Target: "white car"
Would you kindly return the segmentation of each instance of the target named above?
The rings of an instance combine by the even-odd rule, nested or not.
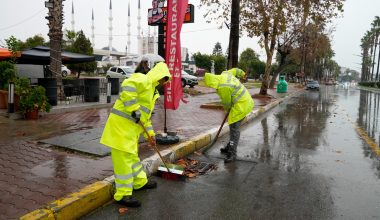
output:
[[[184,86],[189,85],[190,88],[192,88],[196,85],[198,84],[198,78],[195,76],[189,74],[183,70],[182,69],[181,75],[182,81],[181,79],[182,83],[182,87],[186,87]]]
[[[64,65],[61,66],[61,71],[62,77],[65,77],[71,74],[71,71]]]
[[[106,77],[109,78],[129,78],[134,72],[134,68],[127,66],[112,66],[114,67],[110,67],[106,74]]]

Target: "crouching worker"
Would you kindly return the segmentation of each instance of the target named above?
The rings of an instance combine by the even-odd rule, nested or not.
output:
[[[209,87],[214,88],[221,99],[222,104],[226,113],[230,112],[229,113],[228,120],[230,131],[230,139],[226,147],[220,149],[221,153],[226,155],[224,162],[227,163],[235,161],[236,159],[237,146],[239,141],[240,135],[240,127],[244,118],[251,112],[254,106],[254,102],[245,86],[235,77],[231,74],[225,74],[217,75],[206,73],[204,78],[205,80],[205,85]]]
[[[111,148],[111,154],[114,171],[116,191],[113,198],[119,203],[129,207],[138,207],[142,204],[136,199],[132,195],[133,190],[149,189],[156,188],[157,184],[155,181],[147,179],[147,175],[144,171],[138,155],[138,142],[140,135],[143,131],[140,122],[144,125],[149,134],[155,143],[155,135],[150,118],[156,101],[159,96],[155,87],[162,86],[172,79],[166,63],[160,62],[155,65],[147,74],[143,73],[133,73],[130,78],[124,80],[122,84],[122,90],[111,111],[104,128],[100,143]]]

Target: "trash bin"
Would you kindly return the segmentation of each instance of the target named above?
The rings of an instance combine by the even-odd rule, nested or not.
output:
[[[120,89],[120,85],[119,78],[108,78],[108,82],[111,82],[111,95],[115,95],[119,94]]]
[[[99,102],[99,86],[100,84],[99,79],[94,79],[86,78],[88,79],[84,79],[84,98],[85,102]]]
[[[45,95],[47,96],[48,100],[48,101],[52,106],[56,106],[57,104],[57,79],[55,78],[38,78],[38,85],[39,85],[45,88]]]
[[[280,76],[278,85],[277,86],[277,93],[287,93],[288,89],[288,85],[286,81],[285,80],[285,76]]]

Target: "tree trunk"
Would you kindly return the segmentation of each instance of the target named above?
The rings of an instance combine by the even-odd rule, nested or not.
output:
[[[53,4],[54,6],[53,8],[49,8],[49,16],[51,16],[49,23],[49,27],[50,47],[50,70],[53,76],[57,77],[57,94],[60,99],[62,99],[64,95],[62,81],[61,68],[62,62],[61,58],[62,38],[62,25],[63,9],[62,0],[54,0]]]
[[[269,87],[269,88],[273,89],[274,87],[275,81],[277,77],[284,68],[285,67],[285,63],[286,57],[288,54],[288,53],[282,51],[278,51],[278,52],[280,55],[280,62],[279,66],[277,70],[274,74],[270,82]]]
[[[240,0],[232,0],[231,9],[231,20],[230,33],[229,44],[228,65],[227,64],[229,70],[230,69],[234,67],[237,67],[238,63],[239,42],[239,28],[240,20],[239,22],[240,10]]]
[[[267,57],[266,64],[265,73],[263,77],[262,85],[260,89],[260,94],[263,95],[267,95],[267,91],[269,83],[270,77],[271,68],[272,64],[272,53],[267,53]]]
[[[379,72],[380,58],[380,49],[379,47],[378,60],[377,64],[377,68],[375,80],[376,81],[380,80],[379,79]],[[380,38],[378,43],[380,44]]]
[[[375,39],[374,44],[374,48],[372,62],[372,66],[371,81],[375,80],[374,79],[374,75],[375,63],[376,56],[377,46],[378,37],[377,33]]]

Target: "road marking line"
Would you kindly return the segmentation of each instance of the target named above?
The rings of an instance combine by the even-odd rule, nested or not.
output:
[[[369,137],[366,131],[359,126],[355,124],[355,129],[359,134],[366,142],[370,147],[375,154],[379,157],[380,157],[380,148],[371,137]]]
[[[373,153],[375,153],[379,158],[380,156],[380,148],[373,139],[369,136],[368,135],[366,131],[356,123],[351,120],[351,119],[348,113],[347,112],[346,116],[351,123],[354,127],[356,131],[359,135],[370,147]]]

